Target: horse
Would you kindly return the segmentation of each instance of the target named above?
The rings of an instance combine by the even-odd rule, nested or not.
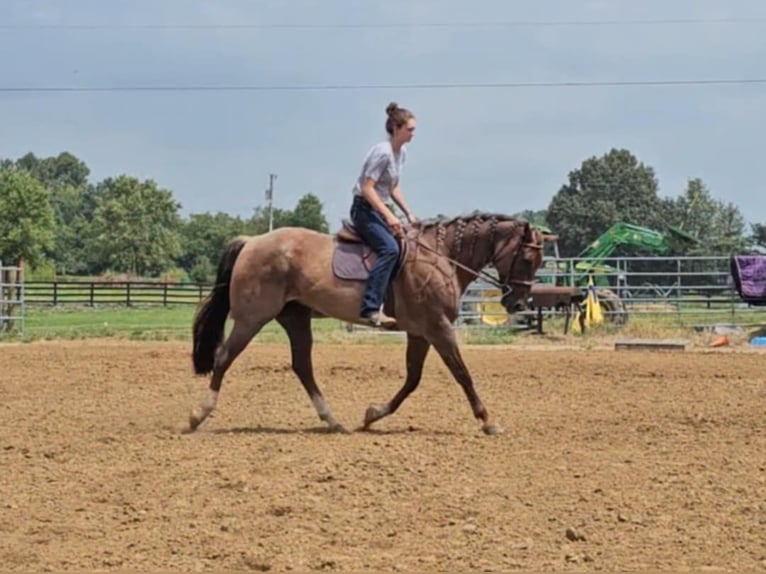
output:
[[[189,432],[193,432],[215,410],[225,372],[258,332],[273,319],[285,329],[291,350],[291,365],[320,418],[332,432],[349,433],[335,418],[315,379],[312,364],[312,317],[329,317],[358,325],[365,273],[375,256],[359,237],[347,219],[340,230],[331,235],[300,227],[283,227],[257,236],[237,235],[228,241],[219,259],[215,284],[200,304],[194,317],[192,359],[195,375],[211,374],[207,395],[189,414]],[[389,284],[384,310],[397,321],[394,330],[406,332],[406,378],[400,390],[386,404],[370,404],[358,430],[368,430],[372,424],[394,413],[419,384],[428,350],[433,347],[463,390],[484,434],[493,435],[503,431],[493,420],[477,392],[471,375],[461,356],[453,325],[459,314],[461,298],[470,282],[481,276],[502,290],[501,303],[510,314],[525,309],[537,271],[542,263],[544,235],[526,220],[507,215],[478,212],[453,218],[439,217],[405,226],[399,264]],[[357,274],[341,274],[339,261],[343,250],[356,254]],[[227,316],[233,320],[231,331],[222,343]],[[484,271],[485,267],[495,267],[498,279]]]

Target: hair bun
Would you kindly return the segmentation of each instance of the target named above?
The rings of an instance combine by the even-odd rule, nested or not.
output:
[[[387,115],[391,116],[393,114],[399,109],[397,103],[393,102],[391,102],[387,107],[386,109]]]

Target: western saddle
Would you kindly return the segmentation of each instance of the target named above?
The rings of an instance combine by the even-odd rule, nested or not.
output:
[[[338,240],[350,243],[363,243],[363,241],[357,233],[355,228],[352,222],[347,219],[343,219],[341,229],[336,233],[336,237]]]

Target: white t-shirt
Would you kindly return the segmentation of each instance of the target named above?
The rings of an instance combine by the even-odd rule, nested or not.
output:
[[[397,184],[406,159],[406,151],[404,145],[400,150],[398,157],[394,154],[390,140],[386,140],[375,145],[366,154],[360,176],[354,186],[353,195],[362,195],[362,185],[367,178],[372,179],[376,182],[374,188],[380,199],[385,203],[390,200],[392,190]]]

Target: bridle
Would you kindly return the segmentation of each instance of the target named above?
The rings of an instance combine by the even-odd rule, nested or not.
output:
[[[508,271],[509,280],[505,283],[503,283],[482,270],[476,271],[463,264],[451,257],[442,255],[439,251],[422,242],[419,236],[415,238],[416,244],[435,254],[443,256],[455,266],[460,268],[478,278],[482,278],[493,286],[497,288],[501,291],[501,300],[513,292],[513,285],[529,287],[534,283],[534,280],[511,279],[511,272],[514,268],[518,258],[524,248],[538,249],[539,250],[543,249],[543,245],[535,243],[521,242],[510,264]],[[501,259],[504,252],[515,238],[515,236],[511,236],[506,241],[496,255],[493,255],[490,264],[497,268],[495,262]]]

